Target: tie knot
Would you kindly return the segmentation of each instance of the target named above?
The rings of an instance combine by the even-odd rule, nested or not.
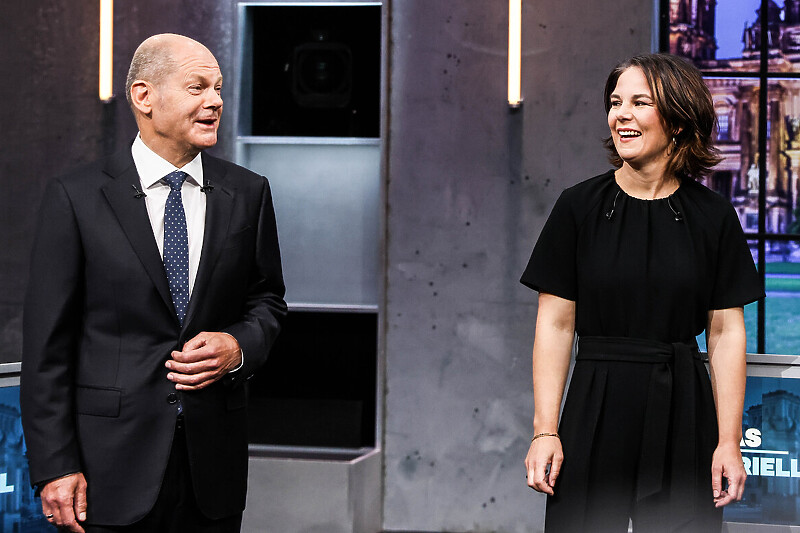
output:
[[[180,190],[184,181],[187,177],[186,173],[182,171],[173,171],[167,175],[163,178],[168,184],[172,190]]]

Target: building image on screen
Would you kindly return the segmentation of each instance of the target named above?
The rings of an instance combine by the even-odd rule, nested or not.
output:
[[[754,377],[748,377],[743,422],[741,448],[746,471],[748,476],[742,501],[725,507],[724,516],[726,521],[737,522],[789,525],[800,523],[800,380],[784,378]]]
[[[749,353],[800,354],[800,193],[800,0],[768,0],[766,13],[762,13],[762,0],[663,0],[661,50],[685,57],[702,71],[713,98],[718,122],[715,143],[723,159],[704,181],[706,185],[731,201],[747,236],[754,259],[763,275],[767,295],[762,307],[752,304],[744,309],[749,343],[747,349]]]
[[[0,387],[0,533],[52,533],[53,529],[43,517],[40,500],[36,498],[31,488],[20,417],[19,386]]]
[[[748,231],[758,231],[758,194],[759,190],[758,137],[760,46],[762,19],[759,0],[699,0],[671,0],[670,5],[670,26],[669,51],[692,60],[704,73],[713,97],[718,120],[716,145],[722,151],[723,161],[709,178],[709,186],[732,201],[737,208],[743,228]],[[766,231],[772,233],[797,232],[797,182],[800,160],[800,81],[782,77],[768,80],[767,137],[767,201]],[[769,34],[769,71],[779,73],[800,72],[800,0],[785,0],[785,8],[770,0],[767,23]],[[731,8],[735,19],[716,24],[716,15]],[[797,255],[799,249],[795,246],[783,253]],[[733,72],[737,77],[728,77]]]

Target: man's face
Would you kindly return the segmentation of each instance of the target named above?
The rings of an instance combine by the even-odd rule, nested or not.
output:
[[[153,87],[152,112],[152,125],[156,140],[164,152],[161,156],[177,166],[187,163],[201,150],[214,146],[217,141],[217,132],[223,104],[221,97],[222,75],[216,60],[210,52],[196,43],[182,42],[176,44],[173,51],[176,68]]]

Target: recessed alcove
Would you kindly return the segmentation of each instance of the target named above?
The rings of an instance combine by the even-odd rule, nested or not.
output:
[[[289,315],[265,365],[249,380],[250,499],[242,530],[375,532],[380,529],[382,451],[379,394],[383,384],[379,357],[383,268],[383,121],[384,10],[382,2],[274,2],[244,2],[238,5],[238,39],[234,109],[236,120],[236,162],[269,178],[277,222]]]

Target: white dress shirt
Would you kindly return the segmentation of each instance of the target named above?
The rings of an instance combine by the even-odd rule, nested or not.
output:
[[[200,190],[204,185],[203,167],[200,153],[191,161],[179,169],[162,158],[145,145],[138,134],[131,148],[135,167],[140,177],[141,189],[146,195],[144,199],[148,215],[159,252],[163,261],[164,221],[165,207],[170,188],[163,178],[170,173],[177,170],[183,171],[188,175],[181,188],[181,193],[187,224],[189,255],[189,294],[191,298],[201,256],[205,227],[206,195]],[[238,371],[244,365],[244,354],[241,349],[241,363],[230,372]]]
[[[149,218],[158,249],[163,261],[164,219],[165,205],[171,187],[162,179],[170,173],[177,170],[185,172],[188,176],[182,186],[181,192],[187,225],[189,256],[189,293],[191,297],[201,256],[205,225],[206,197],[200,189],[204,186],[203,169],[200,153],[191,161],[179,169],[162,158],[145,145],[138,134],[131,148],[136,169],[140,177],[141,189],[147,194],[144,198]]]

